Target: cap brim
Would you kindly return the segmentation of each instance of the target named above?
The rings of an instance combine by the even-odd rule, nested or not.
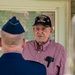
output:
[[[46,23],[40,22],[36,23],[32,26],[34,26],[39,25],[40,24],[46,27],[50,27],[51,26],[44,24]]]

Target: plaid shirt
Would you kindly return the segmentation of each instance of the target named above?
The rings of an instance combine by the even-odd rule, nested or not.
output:
[[[42,46],[38,47],[38,46],[35,40],[31,41],[29,41],[27,42],[22,54],[25,60],[31,60],[39,62],[45,65],[47,70],[47,75],[63,75],[64,73],[66,58],[66,51],[64,47],[58,43],[56,43],[53,41],[49,40]]]

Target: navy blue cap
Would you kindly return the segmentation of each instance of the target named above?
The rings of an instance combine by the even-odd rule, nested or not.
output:
[[[23,27],[19,21],[20,20],[17,20],[15,16],[10,19],[9,20],[2,28],[2,30],[8,33],[13,34],[20,34],[25,32],[25,31]]]
[[[52,27],[52,25],[51,21],[49,17],[45,15],[39,15],[41,16],[37,16],[35,19],[35,22],[33,26],[40,24],[41,24],[47,27]]]

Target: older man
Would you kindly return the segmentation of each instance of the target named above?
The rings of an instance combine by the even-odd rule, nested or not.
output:
[[[25,59],[30,60],[36,61],[41,63],[45,65],[47,70],[47,75],[63,75],[64,73],[65,66],[66,56],[65,48],[61,45],[59,43],[55,43],[55,42],[49,39],[49,38],[51,35],[53,30],[50,18],[48,16],[44,15],[39,15],[41,16],[37,16],[35,19],[35,22],[33,26],[33,31],[35,38],[35,40],[29,41],[27,43],[24,49],[22,54]]]
[[[24,35],[25,31],[21,24],[16,18],[17,17],[12,17],[2,28],[1,32],[1,36],[2,50],[3,54],[0,59],[0,75],[46,75],[46,71],[45,66],[37,62],[24,60],[21,54],[25,45]]]

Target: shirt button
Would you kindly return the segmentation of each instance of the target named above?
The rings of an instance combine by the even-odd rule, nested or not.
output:
[[[37,52],[40,53],[40,51]]]

